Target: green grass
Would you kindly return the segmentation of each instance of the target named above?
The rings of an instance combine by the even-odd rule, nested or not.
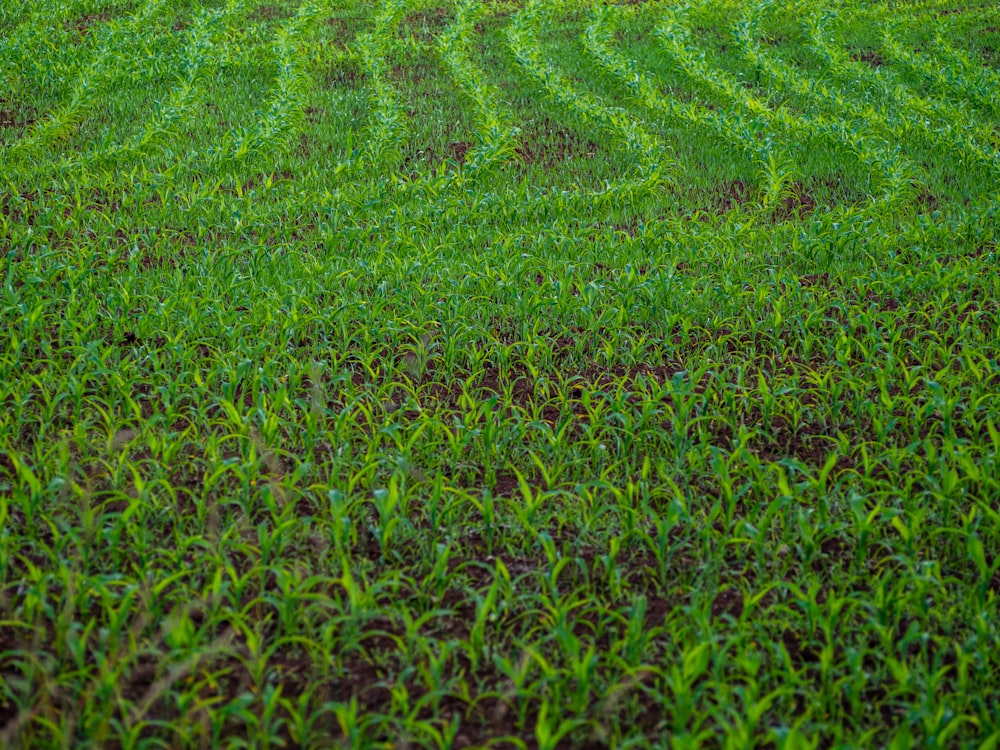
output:
[[[996,748],[1000,738],[1000,312],[997,9],[975,2],[656,2],[423,0],[13,0],[0,8],[0,624],[0,745],[7,747],[344,747]]]

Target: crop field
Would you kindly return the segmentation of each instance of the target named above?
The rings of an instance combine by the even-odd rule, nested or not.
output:
[[[1000,748],[1000,5],[982,2],[463,0],[2,0],[0,17],[0,746],[13,748],[414,747],[600,748]]]

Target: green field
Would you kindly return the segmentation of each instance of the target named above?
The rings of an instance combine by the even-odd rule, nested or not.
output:
[[[999,748],[1000,718],[1000,5],[969,1],[697,0],[693,3],[579,0],[1,0],[0,26],[0,748],[428,747],[593,748]]]

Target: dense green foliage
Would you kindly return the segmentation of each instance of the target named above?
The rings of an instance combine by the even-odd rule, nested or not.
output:
[[[456,747],[494,742],[515,747],[997,747],[1000,737],[1000,281],[997,252],[1000,169],[1000,11],[993,3],[728,0],[661,2],[435,0],[3,0],[0,16],[0,745],[32,747]]]

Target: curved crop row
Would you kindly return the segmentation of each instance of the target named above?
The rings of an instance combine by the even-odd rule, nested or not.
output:
[[[137,13],[126,19],[110,22],[96,58],[76,76],[68,99],[36,124],[18,141],[0,155],[8,169],[12,170],[30,164],[52,145],[74,132],[106,91],[118,80],[133,73],[148,77],[154,75],[156,64],[149,66],[148,50],[156,39],[158,30],[154,22],[157,17],[168,5],[168,0],[146,0]]]
[[[766,104],[746,91],[732,76],[707,64],[703,56],[696,53],[683,20],[683,9],[667,8],[655,33],[676,68],[697,85],[725,104],[734,107],[734,113],[713,113],[709,115],[696,106],[676,104],[670,108],[689,118],[702,122],[712,122],[716,130],[750,154],[762,175],[765,190],[763,204],[770,209],[782,198],[788,184],[794,177],[794,168],[788,155],[782,152],[779,145],[772,136],[758,140],[751,125],[755,121],[768,123],[778,118]],[[645,100],[655,102],[659,98],[651,86],[647,83],[643,95]]]
[[[886,30],[883,36],[883,50],[893,62],[913,71],[931,83],[940,91],[950,96],[969,101],[975,105],[989,111],[995,116],[1000,115],[1000,75],[981,65],[974,62],[964,53],[954,48],[939,31],[935,35],[933,45],[933,55],[919,54],[903,47],[891,31]]]
[[[497,89],[487,83],[481,71],[476,68],[469,57],[475,20],[483,8],[481,0],[457,0],[455,21],[444,33],[438,43],[439,54],[453,80],[473,105],[475,112],[478,143],[466,156],[465,171],[473,174],[505,160],[514,154],[519,128],[512,124],[511,114],[500,101]]]
[[[1000,172],[1000,153],[990,142],[992,132],[969,123],[974,121],[963,108],[945,101],[920,97],[889,73],[872,69],[863,63],[852,60],[845,50],[833,43],[828,26],[837,18],[833,11],[822,11],[808,16],[803,22],[813,50],[822,61],[833,78],[854,88],[862,81],[878,92],[880,102],[893,101],[897,106],[892,112],[882,103],[870,119],[900,143],[912,137],[918,137],[934,147],[949,154],[964,164],[984,167],[993,172]]]
[[[837,112],[837,116],[817,114],[813,118],[812,132],[829,143],[832,148],[856,159],[870,168],[873,173],[881,176],[882,191],[877,203],[889,206],[900,205],[908,200],[916,180],[916,171],[913,165],[888,144],[870,133],[868,125],[873,118],[878,119],[879,115],[870,105],[856,103],[820,81],[808,78],[793,66],[770,54],[764,53],[758,40],[760,18],[764,11],[773,6],[773,0],[764,0],[753,7],[748,16],[735,24],[734,35],[744,58],[777,89],[785,90]]]
[[[122,0],[58,0],[44,3],[26,2],[13,9],[5,2],[0,14],[7,14],[7,32],[0,26],[0,88],[9,84],[17,66],[27,65],[44,69],[45,77],[52,80],[77,71],[61,63],[54,62],[49,56],[56,52],[64,53],[72,46],[71,41],[82,42],[105,23],[102,19],[120,6]],[[86,30],[86,35],[72,27],[74,19],[78,20],[80,28]]]
[[[41,162],[33,172],[35,176],[42,173],[75,169],[107,168],[143,158],[151,153],[171,147],[177,132],[191,116],[191,107],[199,91],[212,74],[212,63],[216,56],[216,41],[235,26],[246,7],[246,0],[228,0],[225,6],[212,10],[202,10],[192,21],[185,33],[185,42],[176,84],[164,101],[155,103],[153,114],[142,130],[129,140],[117,142],[109,146],[97,145],[83,153],[66,154],[56,162]]]
[[[541,86],[552,100],[574,113],[586,123],[599,127],[611,137],[625,146],[638,162],[636,180],[608,186],[606,193],[619,194],[650,190],[671,179],[667,174],[675,165],[668,159],[665,144],[624,110],[608,106],[595,96],[581,92],[574,88],[568,78],[543,60],[535,36],[536,30],[543,17],[543,4],[537,0],[530,0],[523,9],[517,12],[507,30],[508,45],[520,69],[537,84]]]
[[[370,114],[369,134],[360,160],[366,165],[377,168],[395,164],[398,160],[402,142],[406,135],[406,116],[394,87],[389,79],[389,71],[385,58],[393,32],[409,4],[409,0],[384,0],[376,15],[373,30],[360,36],[356,44],[362,68],[368,78]]]
[[[302,115],[305,96],[309,83],[298,58],[297,38],[316,20],[328,4],[324,0],[306,0],[299,7],[293,17],[281,26],[277,32],[274,47],[277,70],[276,80],[265,111],[257,122],[246,128],[230,131],[222,144],[211,152],[210,161],[215,164],[236,162],[251,156],[264,156],[279,148],[293,135]]]

